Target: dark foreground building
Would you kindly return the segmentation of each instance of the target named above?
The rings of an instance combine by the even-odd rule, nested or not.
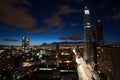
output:
[[[120,53],[120,48],[106,47],[102,48],[104,49],[99,49],[101,48],[97,49],[98,53],[97,55],[98,61],[97,65],[98,63],[98,70],[99,74],[103,77],[103,76],[110,80],[120,80],[120,76],[119,78],[120,74],[120,56],[119,51]]]

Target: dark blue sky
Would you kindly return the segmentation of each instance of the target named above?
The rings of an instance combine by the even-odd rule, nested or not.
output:
[[[83,12],[84,6],[86,6],[87,5],[90,9],[91,26],[93,26],[96,19],[101,19],[103,24],[104,36],[106,42],[119,42],[120,40],[119,33],[120,35],[120,5],[119,7],[120,1],[118,0],[71,0],[0,0],[0,44],[21,44],[21,40],[23,36],[27,36],[30,37],[30,43],[33,44],[41,44],[45,42],[48,43],[54,42],[69,41],[83,41],[84,28],[83,25]]]

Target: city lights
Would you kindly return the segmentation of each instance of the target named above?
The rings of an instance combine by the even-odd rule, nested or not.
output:
[[[0,80],[120,80],[120,34],[120,1],[110,0],[104,0],[100,1],[96,0],[42,0],[0,0]]]

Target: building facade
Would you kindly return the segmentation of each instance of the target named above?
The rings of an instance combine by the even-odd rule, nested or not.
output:
[[[90,17],[90,11],[87,6],[85,6],[84,11],[84,29],[85,43],[84,53],[83,56],[84,60],[88,60],[89,62],[90,52],[91,39],[92,37],[91,30]]]
[[[28,53],[29,51],[29,38],[25,36],[22,38],[22,52],[24,53]]]
[[[104,44],[103,32],[103,28],[101,20],[97,20],[95,23],[94,30],[94,36],[96,44],[98,47],[102,47]]]
[[[98,55],[97,53],[98,60],[98,64],[97,62],[98,66],[98,70],[101,75],[102,73],[102,78],[103,76],[103,75],[109,80],[120,80],[120,76],[119,78],[120,74],[120,57],[119,59],[120,56],[119,51],[120,53],[120,48],[108,47],[103,47],[103,49],[97,49]]]
[[[93,31],[93,52],[94,50],[93,56],[94,60],[93,58],[94,62],[94,66],[96,71],[98,67],[97,65],[98,61],[98,56],[97,58],[98,53],[97,49],[98,51],[98,49],[103,50],[104,43],[103,32],[103,28],[101,20],[97,20],[96,22],[95,20],[95,23]]]

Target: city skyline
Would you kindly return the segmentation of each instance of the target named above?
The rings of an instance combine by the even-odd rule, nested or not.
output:
[[[94,26],[94,24],[97,19],[99,19],[102,21],[103,27],[104,36],[105,42],[119,42],[120,40],[119,34],[120,34],[119,29],[120,31],[120,20],[120,12],[119,8],[120,8],[119,4],[114,0],[105,0],[98,1],[94,0],[90,1],[86,0],[50,0],[35,0],[37,1],[29,0],[15,0],[17,1],[10,0],[12,1],[5,0],[1,0],[0,3],[0,33],[1,31],[0,38],[0,45],[4,45],[2,44],[9,45],[17,45],[17,44],[21,45],[22,43],[22,37],[24,36],[28,36],[30,39],[30,44],[40,44],[45,43],[60,42],[64,41],[73,42],[83,42],[84,40],[84,28],[83,11],[85,6],[87,5],[90,9],[90,17],[92,29]]]

